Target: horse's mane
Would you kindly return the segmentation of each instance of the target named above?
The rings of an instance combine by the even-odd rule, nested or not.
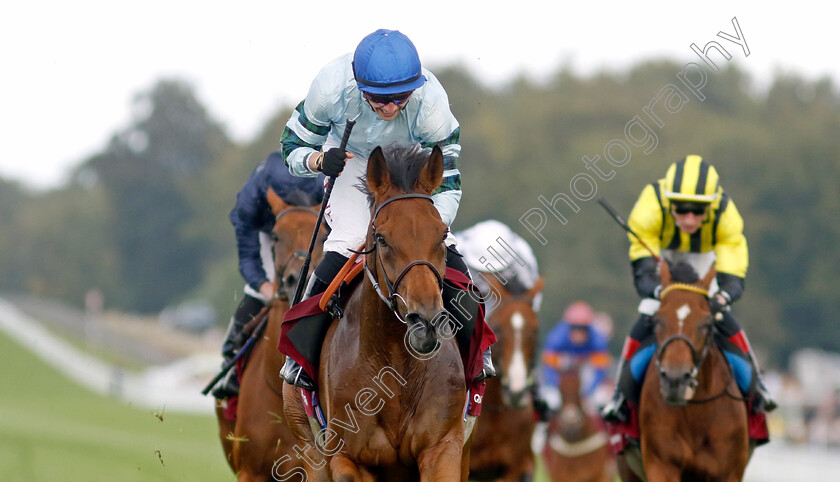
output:
[[[432,149],[423,147],[418,143],[410,145],[401,145],[393,143],[382,147],[382,152],[385,159],[390,177],[391,183],[405,193],[415,192],[414,185],[417,181],[423,168],[429,159]],[[369,204],[373,205],[373,195],[368,188],[365,175],[356,187],[368,196]]]
[[[696,283],[700,279],[694,268],[690,265],[684,262],[681,262],[673,266],[669,266],[672,282],[677,282],[691,284]]]

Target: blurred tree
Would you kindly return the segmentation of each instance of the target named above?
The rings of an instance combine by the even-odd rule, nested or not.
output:
[[[112,137],[104,152],[88,162],[107,194],[112,212],[110,232],[117,251],[120,283],[117,289],[117,299],[127,308],[140,311],[155,311],[192,289],[201,279],[208,245],[204,240],[185,235],[185,227],[196,213],[186,194],[187,186],[198,184],[203,172],[216,163],[232,145],[222,127],[212,119],[196,98],[190,85],[176,80],[163,80],[135,98],[132,125]]]

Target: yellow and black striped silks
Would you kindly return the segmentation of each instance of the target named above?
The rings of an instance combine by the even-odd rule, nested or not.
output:
[[[705,253],[714,250],[716,257],[715,267],[717,271],[745,278],[748,265],[748,252],[747,241],[743,234],[743,220],[734,203],[720,186],[717,171],[698,156],[688,156],[669,167],[666,177],[648,185],[644,188],[629,217],[628,224],[639,237],[659,255],[662,249],[682,252]],[[710,207],[700,229],[692,235],[679,231],[676,225],[671,210],[671,201],[709,202]],[[652,255],[634,236],[629,236],[631,244],[629,254],[631,261]]]

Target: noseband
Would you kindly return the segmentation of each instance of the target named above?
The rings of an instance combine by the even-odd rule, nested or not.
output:
[[[378,295],[388,307],[403,324],[408,324],[399,313],[397,301],[402,300],[403,304],[407,304],[405,298],[399,294],[398,289],[402,280],[413,267],[424,265],[430,268],[435,277],[441,292],[443,288],[443,278],[435,266],[427,260],[414,260],[403,269],[394,282],[390,281],[385,271],[375,238],[376,232],[376,220],[381,210],[392,202],[405,199],[425,199],[433,203],[432,197],[424,194],[403,194],[391,198],[385,201],[376,208],[372,217],[371,226],[372,224],[373,247],[359,254],[366,254],[375,253],[375,262],[382,267],[383,278],[389,295],[385,295],[382,291],[376,277],[368,264],[366,255],[364,261],[364,270]]]

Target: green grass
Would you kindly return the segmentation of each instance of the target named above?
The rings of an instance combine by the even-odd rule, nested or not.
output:
[[[230,481],[235,479],[225,461],[217,434],[215,418],[208,416],[191,416],[164,412],[162,422],[149,410],[133,408],[116,400],[94,394],[74,384],[0,333],[0,456],[0,481],[15,481]]]

